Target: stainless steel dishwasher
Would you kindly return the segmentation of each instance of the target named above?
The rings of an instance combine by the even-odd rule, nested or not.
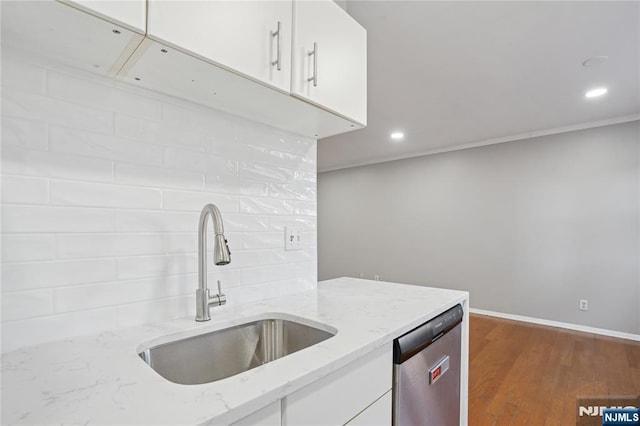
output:
[[[463,308],[459,304],[395,340],[393,351],[394,366],[393,373],[393,408],[392,413],[393,425],[398,426],[411,425],[455,426],[460,424],[460,380],[461,358],[461,324],[463,316]]]

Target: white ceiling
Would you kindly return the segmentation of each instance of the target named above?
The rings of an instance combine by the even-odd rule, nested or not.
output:
[[[318,144],[319,170],[323,171],[408,157],[498,139],[502,141],[559,128],[637,115],[640,111],[640,2],[581,1],[577,2],[492,2],[366,1],[350,0],[348,4],[348,12],[368,30],[368,128],[321,140]],[[584,99],[587,89],[605,85],[610,91],[602,98]],[[597,55],[608,55],[608,61],[589,69],[582,66],[584,60]],[[392,142],[388,135],[395,130],[403,130],[407,136],[403,142]]]

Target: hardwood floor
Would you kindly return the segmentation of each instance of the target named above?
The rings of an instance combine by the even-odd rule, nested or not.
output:
[[[576,425],[576,396],[640,395],[640,342],[626,340],[472,314],[470,322],[469,424],[473,426],[490,425]]]

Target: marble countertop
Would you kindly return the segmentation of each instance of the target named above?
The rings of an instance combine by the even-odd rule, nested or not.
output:
[[[349,278],[341,278],[318,283],[318,289],[244,305],[211,308],[212,321],[198,324],[190,317],[25,348],[2,356],[2,424],[229,424],[345,366],[451,307],[468,299],[467,292]],[[316,345],[229,378],[202,385],[180,385],[165,380],[142,361],[137,354],[146,343],[208,332],[268,316],[275,313],[308,321],[318,322],[339,330],[335,336]]]

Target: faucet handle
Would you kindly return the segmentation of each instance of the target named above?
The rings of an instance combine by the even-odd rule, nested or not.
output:
[[[219,293],[213,296],[210,296],[209,301],[209,306],[220,306],[226,304],[226,296],[222,293],[221,282],[220,280],[217,280],[218,292]]]

